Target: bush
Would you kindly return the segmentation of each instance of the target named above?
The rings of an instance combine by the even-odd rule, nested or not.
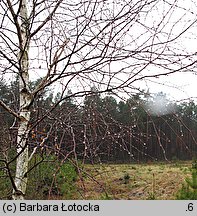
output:
[[[56,157],[49,157],[44,160],[40,156],[36,155],[31,161],[29,165],[30,172],[28,174],[28,182],[26,194],[25,199],[48,199],[49,195],[53,198],[73,199],[76,192],[76,188],[77,172],[75,167],[71,163],[67,162],[62,164]],[[12,187],[10,179],[5,168],[0,170],[0,199],[11,199],[12,191]],[[10,168],[11,173],[14,178],[15,172],[15,164],[13,163]],[[0,163],[0,167],[4,167],[5,163]]]
[[[5,164],[4,162],[0,162],[0,197],[1,201],[2,199],[6,200],[7,199],[11,199],[13,189],[12,186],[11,181],[8,174],[8,170],[5,168]],[[14,179],[15,173],[15,168],[16,166],[14,162],[13,162],[9,164],[9,169],[10,173]],[[10,161],[15,157],[15,152],[12,148],[8,150],[7,160]],[[5,160],[4,155],[0,155],[0,159]]]
[[[75,167],[71,163],[67,162],[60,164],[60,160],[59,162],[58,159],[54,157],[51,157],[46,161],[41,162],[38,166],[34,167],[32,171],[29,173],[28,178],[27,194],[26,199],[48,199],[49,196],[52,196],[52,198],[57,197],[58,199],[62,198],[67,199],[71,199],[75,193],[76,191],[76,187],[75,183],[77,179],[77,173]],[[41,159],[42,158],[38,158],[35,160],[40,161]]]
[[[75,181],[76,183],[77,177],[77,173],[75,168],[72,164],[68,163],[66,163],[61,166],[60,170],[57,175],[57,183],[59,186],[60,192],[64,199],[70,199],[74,197],[71,197],[75,194],[76,190]]]
[[[130,175],[127,173],[125,173],[124,178],[124,184],[128,184],[130,179]]]
[[[197,200],[197,161],[194,161],[192,165],[191,173],[192,171],[192,176],[191,178],[187,178],[185,179],[185,183],[183,184],[181,189],[179,191],[176,197],[179,200]]]
[[[0,197],[1,201],[2,199],[6,200],[4,199],[9,199],[11,198],[12,188],[11,183],[6,171],[2,169],[0,171]]]

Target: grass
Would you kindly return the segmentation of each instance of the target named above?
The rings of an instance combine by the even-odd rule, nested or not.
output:
[[[108,199],[141,200],[153,199],[164,200],[171,200],[175,199],[177,191],[180,189],[183,182],[186,177],[191,175],[190,168],[192,163],[188,163],[170,164],[141,164],[127,164],[115,165],[111,164],[97,165],[85,165],[85,171],[89,174],[84,176],[83,181],[78,181],[77,185],[81,194],[80,197],[76,197],[76,199]]]

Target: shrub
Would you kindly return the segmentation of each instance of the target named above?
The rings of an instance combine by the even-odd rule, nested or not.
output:
[[[125,173],[124,178],[124,184],[128,184],[130,179],[130,175],[127,173]]]
[[[63,198],[67,199],[71,199],[73,195],[76,191],[76,188],[75,183],[77,179],[77,173],[75,168],[72,164],[68,163],[64,163],[61,167],[60,170],[57,175],[57,183],[59,186],[60,192],[63,197]]]
[[[66,199],[71,199],[73,195],[76,191],[76,188],[75,183],[77,179],[77,173],[75,167],[71,163],[67,162],[61,164],[59,160],[55,157],[51,157],[46,161],[41,162],[38,166],[34,167],[30,173],[29,172],[28,181],[27,193],[26,199],[46,199],[50,196],[54,197],[55,196],[59,199],[60,197]],[[40,161],[41,159],[40,157],[35,160]]]
[[[13,190],[10,178],[9,177],[7,168],[5,168],[5,164],[4,162],[0,162],[0,199],[11,199],[12,191]],[[14,148],[13,150],[12,148],[8,150],[7,160],[10,161],[15,157],[15,155]],[[9,171],[11,176],[14,177],[15,175],[15,163],[13,162],[9,164]],[[0,159],[4,159],[2,161],[5,159],[4,156],[0,155]]]
[[[7,174],[6,170],[2,169],[0,171],[0,199],[9,199],[11,198],[12,188],[10,180]]]
[[[181,189],[178,192],[176,198],[179,200],[197,200],[197,161],[194,161],[192,165],[192,167],[191,172],[192,176],[191,178],[187,178],[185,179],[185,183],[183,184]]]

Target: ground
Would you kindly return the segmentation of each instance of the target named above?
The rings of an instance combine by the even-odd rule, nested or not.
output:
[[[153,199],[164,200],[171,200],[175,199],[177,191],[181,188],[182,184],[187,176],[191,176],[191,163],[187,162],[188,163],[168,163],[146,164],[127,164],[115,165],[111,164],[95,165],[85,165],[85,172],[81,173],[82,177],[77,183],[78,189],[80,195],[75,198],[80,199],[116,199],[139,200]]]

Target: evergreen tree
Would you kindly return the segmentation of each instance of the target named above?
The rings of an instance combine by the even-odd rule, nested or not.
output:
[[[192,177],[190,178],[186,178],[185,182],[182,186],[182,187],[179,191],[177,195],[177,199],[180,200],[197,200],[197,161],[194,161],[192,166],[191,173]]]

